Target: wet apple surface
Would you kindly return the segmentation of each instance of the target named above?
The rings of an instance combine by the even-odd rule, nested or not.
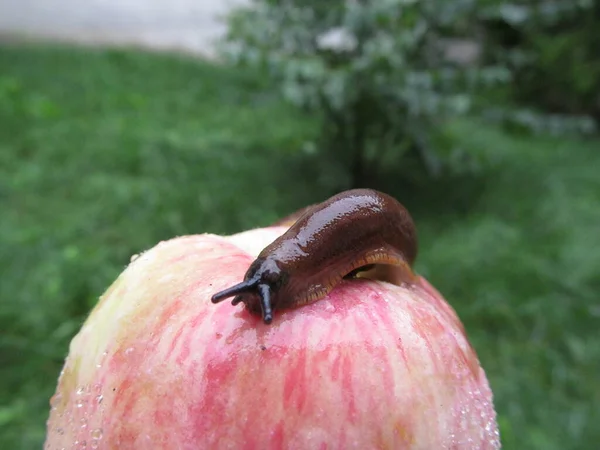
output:
[[[423,277],[413,286],[399,286],[372,280],[346,280],[320,301],[294,309],[276,312],[270,326],[240,305],[210,303],[211,294],[237,282],[263,247],[286,230],[280,227],[252,230],[229,237],[210,235],[189,236],[163,242],[135,259],[102,297],[73,341],[51,405],[47,431],[46,449],[85,445],[91,448],[166,448],[299,449],[334,448],[496,449],[500,447],[492,396],[486,376],[455,312]]]

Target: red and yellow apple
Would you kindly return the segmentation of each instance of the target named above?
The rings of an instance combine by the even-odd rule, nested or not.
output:
[[[276,313],[272,324],[266,326],[259,317],[227,302],[212,305],[210,295],[240,281],[253,258],[286,228],[274,227],[254,230],[227,237],[211,235],[186,236],[163,242],[134,259],[100,300],[73,341],[51,403],[45,448],[162,449],[498,449],[500,445],[492,395],[486,376],[455,312],[432,286],[420,277],[416,286],[402,287],[371,280],[342,281],[325,299],[299,308]]]

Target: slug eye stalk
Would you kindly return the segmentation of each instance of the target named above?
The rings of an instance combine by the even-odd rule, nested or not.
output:
[[[223,290],[213,295],[211,299],[212,303],[216,304],[222,301],[227,298],[234,296],[239,296],[237,294],[250,293],[256,290],[258,285],[258,279],[249,279],[251,280],[246,280],[233,286]],[[235,304],[239,303],[239,300],[235,303]]]
[[[258,284],[258,290],[259,294],[263,320],[265,324],[270,324],[272,320],[271,296],[271,292],[270,288],[268,284]]]
[[[262,313],[262,317],[265,324],[270,324],[272,320],[271,290],[269,285],[265,283],[259,283],[259,279],[256,278],[244,281],[229,288],[223,290],[213,295],[211,299],[213,304],[219,303],[227,298],[234,296],[232,301],[232,305],[236,305],[243,301],[243,294],[251,294],[253,293],[259,296]]]

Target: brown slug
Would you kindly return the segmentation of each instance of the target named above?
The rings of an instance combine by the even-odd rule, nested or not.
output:
[[[271,323],[274,310],[296,307],[316,301],[326,296],[342,279],[360,276],[388,281],[397,284],[413,280],[412,265],[417,255],[417,240],[415,226],[409,213],[399,202],[389,195],[369,189],[357,189],[340,193],[323,202],[301,210],[278,223],[289,223],[289,218],[297,219],[286,232],[265,248],[250,266],[242,282],[213,295],[212,302],[217,303],[234,295],[233,305],[243,302],[252,313],[262,313],[263,321],[267,324]]]

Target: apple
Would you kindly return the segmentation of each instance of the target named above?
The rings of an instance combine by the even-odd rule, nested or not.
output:
[[[72,341],[51,405],[45,448],[160,449],[492,449],[501,448],[492,395],[486,376],[454,310],[426,280],[420,277],[414,286],[398,286],[368,279],[343,281],[323,300],[291,310],[276,313],[270,326],[238,304],[235,308],[227,301],[214,306],[210,300],[213,293],[239,282],[258,252],[286,230],[281,226],[248,231],[227,237],[206,234],[182,237],[163,242],[134,259],[102,297]]]

